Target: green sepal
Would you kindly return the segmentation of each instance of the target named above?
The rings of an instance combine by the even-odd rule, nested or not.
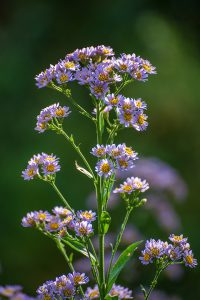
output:
[[[138,245],[143,241],[140,241],[133,243],[126,248],[121,254],[118,258],[117,260],[111,269],[110,275],[108,281],[107,289],[107,293],[109,292],[116,280],[119,274],[124,267],[125,265],[129,260],[132,256],[134,252],[137,249]]]

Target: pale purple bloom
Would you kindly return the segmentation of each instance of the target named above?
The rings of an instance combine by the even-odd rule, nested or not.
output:
[[[116,296],[120,299],[133,299],[132,295],[132,291],[127,288],[125,288],[119,285],[114,284],[111,289],[109,293],[110,296],[112,297]]]
[[[195,259],[193,254],[192,250],[186,250],[183,255],[183,259],[185,264],[185,266],[192,268],[195,268],[196,267],[198,263],[197,264],[197,259]]]
[[[133,127],[133,126],[136,122],[138,118],[137,117],[135,114],[135,112],[130,110],[124,111],[124,110],[120,108],[118,111],[118,115],[120,124],[124,125],[126,127]]]
[[[25,179],[23,180],[28,180],[28,181],[34,178],[38,173],[38,166],[37,164],[32,162],[33,163],[28,164],[27,169],[26,168],[23,172],[22,170],[22,177]]]
[[[56,79],[58,84],[63,84],[73,80],[73,76],[71,72],[66,70],[58,70],[56,73]]]
[[[144,265],[148,265],[148,264],[153,262],[153,258],[148,250],[144,249],[146,250],[141,251],[141,255],[142,254],[139,258],[142,264]]]
[[[21,225],[24,227],[34,227],[36,225],[35,216],[35,212],[29,212],[31,213],[27,213],[26,217],[24,217],[23,216],[22,221]]]
[[[97,144],[97,146],[92,148],[92,151],[90,153],[97,157],[102,157],[106,155],[106,147],[103,146],[105,145],[101,145]]]
[[[132,159],[128,159],[130,158],[125,155],[123,156],[122,156],[116,159],[117,164],[117,168],[123,171],[127,171],[129,169],[134,167],[134,163]]]
[[[97,98],[99,99],[103,99],[104,98],[106,93],[109,91],[108,84],[108,83],[97,81],[95,82],[90,84],[90,90],[93,95]]]
[[[94,288],[88,287],[85,293],[85,295],[86,299],[90,299],[90,300],[94,299],[99,298],[99,290],[97,285],[95,285]]]
[[[75,78],[81,86],[82,85],[83,85],[91,83],[93,80],[93,75],[91,70],[86,67],[84,67],[80,70],[78,70],[75,74]]]
[[[5,286],[0,286],[0,295],[3,296],[7,297],[11,297],[16,293],[21,291],[22,289],[23,288],[19,285],[7,285],[4,287]]]
[[[37,87],[40,88],[42,88],[48,85],[49,83],[50,81],[51,83],[52,78],[52,74],[48,69],[44,72],[41,72],[40,74],[35,77]]]
[[[93,232],[92,224],[90,222],[84,221],[80,221],[82,222],[76,222],[75,225],[74,229],[77,235],[80,236],[90,236]]]
[[[148,116],[144,114],[139,112],[139,113],[135,115],[136,118],[134,122],[133,127],[138,131],[142,131],[146,130],[147,126],[148,126],[148,122],[146,121],[148,117]]]
[[[182,249],[181,251],[180,247],[177,246],[177,247],[170,244],[166,249],[166,254],[172,261],[176,261],[180,259],[182,255]]]
[[[95,168],[95,170],[98,174],[100,176],[105,176],[106,178],[112,175],[114,171],[114,167],[112,162],[108,159],[104,159],[100,160],[97,164]]]
[[[189,238],[184,238],[182,234],[180,235],[171,234],[169,237],[170,242],[171,241],[176,245],[182,245],[186,243],[188,239]]]
[[[74,273],[69,273],[67,277],[69,278],[70,282],[76,286],[78,285],[82,285],[87,283],[89,282],[89,278],[84,274],[86,273],[72,272]]]
[[[91,210],[87,211],[78,211],[77,213],[77,217],[82,220],[85,221],[91,222],[96,220],[96,213]]]
[[[51,218],[45,225],[45,230],[51,232],[56,232],[61,230],[64,226],[64,225],[59,217],[51,217]]]
[[[113,92],[112,94],[108,94],[103,100],[105,103],[106,104],[110,106],[111,106],[111,108],[119,105],[120,101],[123,101],[121,100],[125,97],[122,95],[115,95]]]
[[[59,164],[57,163],[59,162],[53,161],[45,161],[42,167],[42,169],[44,176],[56,174],[55,173],[61,170],[59,169],[61,168]]]
[[[59,207],[57,206],[53,208],[52,211],[54,214],[62,218],[66,217],[73,214],[72,213],[72,212],[66,208],[62,207]]]
[[[34,220],[37,222],[46,222],[50,221],[52,216],[51,215],[48,211],[44,211],[40,210],[39,211],[35,211],[34,214]]]

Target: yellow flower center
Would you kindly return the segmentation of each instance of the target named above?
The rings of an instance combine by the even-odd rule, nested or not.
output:
[[[185,258],[188,264],[192,264],[193,262],[193,257],[191,255],[187,255],[186,258]]]
[[[145,253],[143,257],[145,261],[149,261],[151,257],[148,253]]]
[[[63,290],[64,297],[65,295],[67,297],[72,295],[72,291],[71,290],[66,288],[67,289]]]
[[[103,87],[101,86],[96,86],[95,88],[94,86],[94,91],[98,94],[104,93],[103,92]]]
[[[84,235],[87,234],[87,229],[83,227],[80,227],[79,230],[80,233]]]
[[[138,99],[135,103],[136,107],[140,108],[142,106],[142,102],[139,100]]]
[[[8,288],[3,290],[4,295],[8,296],[13,295],[13,289],[10,289]]]
[[[32,168],[30,169],[29,169],[27,173],[28,173],[28,176],[33,176],[34,175],[34,171],[36,171]]]
[[[151,249],[151,252],[153,256],[158,256],[160,252],[160,250],[159,249],[154,247],[154,248]]]
[[[51,229],[54,230],[58,229],[59,228],[59,224],[57,223],[51,223],[50,226]]]
[[[133,155],[134,151],[129,147],[125,147],[125,152],[129,155]]]
[[[126,160],[120,159],[119,161],[119,165],[122,167],[128,167],[128,162]]]
[[[105,151],[105,149],[99,148],[96,150],[97,155],[104,155]]]
[[[180,236],[174,236],[173,239],[178,242],[180,242],[182,239],[182,237]]]
[[[43,299],[44,300],[51,300],[52,298],[50,295],[46,294],[44,294]]]
[[[91,298],[98,297],[99,296],[99,292],[96,290],[91,292],[90,291],[89,297]]]
[[[124,120],[130,122],[132,119],[132,113],[131,112],[127,112],[125,113],[124,114]]]
[[[44,213],[39,213],[38,216],[39,219],[45,220],[46,218],[46,214]]]
[[[81,280],[82,282],[82,276],[81,275],[77,275],[75,276],[74,277],[74,281],[75,285],[78,285]]]
[[[62,108],[58,108],[55,113],[56,115],[60,117],[64,116],[65,112],[66,111]]]
[[[139,115],[138,119],[138,123],[141,125],[143,125],[145,121],[145,116],[143,115]]]
[[[72,62],[67,62],[63,65],[65,65],[65,68],[69,69],[70,68],[74,68],[75,66],[76,65]]]
[[[117,149],[115,150],[113,150],[111,151],[113,156],[115,157],[120,155],[122,153]]]
[[[66,74],[62,74],[60,77],[60,81],[63,82],[68,80],[69,78],[70,77]]]
[[[85,60],[86,59],[86,55],[83,53],[79,53],[78,56],[80,60]]]
[[[132,186],[130,185],[124,185],[123,188],[124,191],[127,192],[131,191],[132,190]]]
[[[45,129],[46,127],[46,123],[40,123],[40,125],[39,125],[41,129]]]
[[[55,166],[52,164],[50,164],[46,166],[46,170],[49,172],[51,172],[55,171]]]
[[[99,80],[102,81],[107,81],[109,78],[107,74],[101,73],[100,73],[98,77]]]
[[[101,171],[104,173],[108,173],[110,170],[111,169],[109,163],[103,163],[101,166]]]
[[[84,217],[88,219],[91,219],[92,217],[92,213],[87,212],[83,212],[82,215]]]
[[[151,66],[147,65],[148,64],[143,64],[143,68],[148,72],[150,72],[152,70]]]
[[[142,77],[142,76],[141,72],[136,72],[136,75],[137,79],[141,79]]]
[[[127,65],[125,64],[121,64],[120,67],[120,69],[126,71],[127,69]]]
[[[110,104],[116,105],[117,103],[118,105],[119,99],[116,97],[110,100]]]

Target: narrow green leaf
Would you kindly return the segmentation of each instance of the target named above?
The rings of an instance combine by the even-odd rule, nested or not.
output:
[[[88,257],[88,254],[86,249],[84,245],[84,244],[79,241],[73,239],[69,237],[65,237],[62,241],[63,242],[73,249],[87,257]],[[90,253],[90,255],[91,259],[95,262],[96,261],[94,256]]]
[[[112,286],[115,282],[119,274],[124,267],[125,265],[132,256],[134,252],[137,249],[138,245],[143,241],[139,241],[132,244],[125,249],[118,258],[114,265],[113,266],[111,270],[108,282],[107,291],[108,293],[112,287]]]

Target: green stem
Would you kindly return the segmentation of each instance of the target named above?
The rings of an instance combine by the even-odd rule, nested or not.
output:
[[[72,213],[73,211],[73,209],[71,207],[68,203],[64,196],[62,194],[57,187],[55,183],[56,182],[50,182],[51,185],[54,189],[65,205]]]
[[[108,270],[107,275],[107,282],[108,284],[111,269],[115,255],[117,251],[119,246],[125,229],[130,215],[133,209],[133,207],[127,207],[127,209],[125,217],[123,223],[122,223],[120,231],[117,237],[115,245],[113,249],[112,250],[111,258],[110,261]]]
[[[95,122],[95,118],[91,115],[81,106],[75,101],[71,95],[71,90],[69,93],[69,90],[64,90],[60,87],[59,87],[53,83],[51,83],[51,85],[49,87],[54,89],[63,94],[68,98],[69,98],[70,102],[75,106],[80,113],[90,119],[94,122]]]
[[[96,281],[98,285],[100,291],[100,284],[98,278],[98,269],[97,271],[96,266],[93,261],[91,257],[90,252],[88,245],[88,241],[86,240],[84,240],[84,242],[88,256],[88,258],[89,258],[92,270],[92,272],[93,276]]]
[[[161,273],[164,269],[165,268],[160,268],[158,269],[157,270],[155,276],[151,284],[149,289],[144,298],[146,300],[148,300],[153,290],[157,284],[158,280],[159,277]]]
[[[73,138],[68,136],[66,132],[62,129],[59,129],[59,133],[63,135],[76,151],[79,155],[83,161],[91,175],[92,175],[92,176],[94,180],[95,176],[90,165],[78,146],[75,144]]]

